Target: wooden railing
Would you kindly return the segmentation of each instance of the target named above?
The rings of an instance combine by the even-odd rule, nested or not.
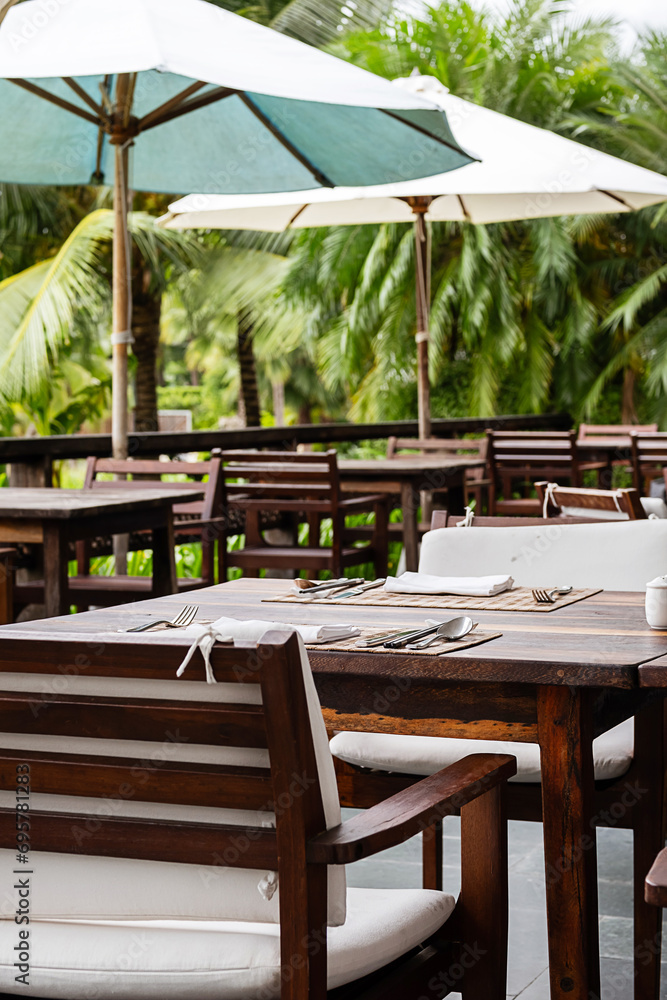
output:
[[[393,435],[403,437],[418,436],[417,420],[367,424],[333,423],[293,426],[183,432],[148,432],[131,434],[129,441],[130,456],[173,455],[190,452],[208,452],[213,448],[233,449],[266,448],[293,449],[299,444],[324,444],[383,439]],[[11,466],[11,485],[49,485],[52,480],[52,465],[54,460],[85,458],[90,455],[104,457],[111,456],[111,436],[107,434],[43,436],[42,437],[0,438],[0,465]],[[536,415],[504,415],[489,417],[432,420],[433,435],[445,437],[485,431],[486,427],[513,430],[567,429],[573,425],[568,414],[550,414]]]

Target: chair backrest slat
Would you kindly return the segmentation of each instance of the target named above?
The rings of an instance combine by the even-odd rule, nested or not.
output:
[[[297,636],[270,632],[261,646],[250,642],[233,647],[217,644],[211,652],[211,666],[218,682],[232,685],[240,700],[216,701],[216,686],[206,685],[200,653],[189,666],[183,701],[160,697],[160,678],[173,683],[183,653],[182,648],[153,636],[148,669],[143,640],[92,643],[85,638],[55,643],[46,633],[43,642],[31,643],[31,656],[8,643],[0,670],[0,794],[15,791],[17,766],[29,764],[33,808],[39,813],[41,796],[76,796],[103,802],[126,798],[133,805],[188,806],[270,813],[286,795],[300,804],[285,811],[286,821],[276,812],[278,834],[261,823],[249,839],[258,849],[228,864],[256,868],[276,863],[278,835],[286,865],[289,845],[301,845],[304,860],[306,839],[326,829],[320,775],[314,748],[312,726],[322,726],[322,739],[327,746],[321,715],[310,716],[305,690],[305,678]],[[73,819],[33,827],[33,850],[200,862],[202,837],[213,843],[205,827],[193,818],[194,841],[175,846],[161,823],[141,823],[141,816],[121,815],[94,829],[82,844],[72,837]],[[57,673],[58,663],[84,661],[86,686],[101,678],[115,677],[119,688],[118,696],[84,695],[58,690],[43,697],[42,672]],[[5,809],[0,809],[1,846],[15,846],[16,836],[5,823]],[[140,677],[150,678],[155,697],[132,694]],[[10,681],[19,670],[23,676],[20,691]],[[86,812],[76,815],[76,823],[85,826]],[[296,776],[300,782],[296,796],[293,785]],[[219,822],[210,832],[220,836]],[[76,692],[78,676],[69,682]],[[333,766],[327,756],[334,785]]]
[[[72,716],[79,715],[82,736],[89,739],[119,739],[118,718],[123,715],[123,740],[165,741],[165,727],[169,727],[171,738],[167,737],[167,746],[177,743],[225,747],[266,748],[267,744],[263,709],[257,705],[202,702],[181,704],[177,702],[143,698],[139,700],[70,695],[56,696],[39,704],[39,711],[25,712],[25,698],[13,693],[0,693],[0,705],[5,731],[36,735],[72,736]]]
[[[148,821],[97,814],[90,816],[65,811],[61,813],[45,812],[34,808],[30,810],[31,842],[40,845],[40,849],[60,853],[93,854],[97,856],[192,864],[195,853],[201,858],[231,858],[235,867],[265,870],[278,868],[278,853],[275,830],[266,828],[244,829],[246,840],[243,852],[238,851],[239,827],[187,822]],[[16,843],[16,814],[14,810],[0,809],[0,844]]]
[[[648,495],[650,488],[651,479],[662,476],[664,467],[667,467],[667,433],[662,432],[650,433],[643,433],[635,432],[630,435],[633,473],[633,486]]]
[[[557,517],[562,513],[564,508],[570,508],[578,510],[605,511],[632,520],[641,520],[647,517],[636,489],[605,490],[573,487],[563,487],[553,483],[537,482],[535,486],[540,503],[544,506],[546,498],[546,516]],[[564,513],[570,513],[566,509]]]
[[[57,753],[44,750],[37,751],[0,749],[0,787],[8,788],[20,765],[29,765],[31,795],[41,794],[86,796],[94,798],[115,797],[122,786],[136,787],[135,801],[208,807],[212,802],[219,808],[260,810],[270,811],[273,801],[273,789],[269,769],[195,763],[188,761],[173,762],[165,750],[165,759],[152,766],[149,757],[113,757],[90,754]],[[143,771],[142,780],[139,788],[136,777]]]
[[[150,488],[152,482],[159,479],[161,484],[177,492],[193,489],[193,482],[163,480],[163,476],[185,475],[200,483],[205,497],[200,501],[191,501],[186,504],[173,504],[174,514],[194,514],[206,520],[223,515],[225,502],[224,484],[220,459],[213,457],[209,461],[199,462],[144,460],[133,459],[123,460],[95,458],[88,457],[84,485],[85,489],[124,489],[133,490]],[[109,474],[134,477],[129,479],[99,480],[98,475]]]
[[[486,450],[486,439],[440,438],[417,439],[390,437],[388,441],[387,452],[387,458],[394,458],[399,456],[401,452],[417,451],[426,454],[454,454],[467,452],[484,457]]]
[[[283,506],[283,499],[288,502],[300,499],[308,501],[312,498],[325,500],[336,508],[339,498],[339,481],[336,451],[332,450],[322,453],[229,451],[217,453],[224,464],[224,477],[230,493],[239,490],[241,495],[274,501],[272,508],[279,510],[293,510],[293,506]]]
[[[605,437],[609,438],[616,437],[623,439],[627,438],[631,433],[652,433],[657,432],[657,423],[643,425],[625,424],[613,424],[607,425],[582,423],[579,427],[577,441],[593,440],[597,437]]]

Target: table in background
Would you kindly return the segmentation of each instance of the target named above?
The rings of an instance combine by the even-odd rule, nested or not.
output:
[[[662,844],[662,692],[653,691],[652,662],[667,674],[667,632],[650,631],[644,619],[643,595],[608,592],[550,613],[475,612],[483,625],[504,635],[489,643],[439,656],[382,652],[310,650],[309,655],[327,723],[333,728],[540,743],[541,757],[551,988],[551,1000],[589,1000],[600,991],[597,891],[597,859],[594,836],[596,793],[593,785],[593,737],[640,712],[634,745],[643,794],[633,800],[635,828],[652,831],[639,850],[635,840],[635,939],[645,945],[634,953],[640,980],[635,1000],[653,999],[660,967],[659,952],[650,954],[645,942],[659,941],[661,911],[643,902],[643,879]],[[85,653],[85,675],[173,679],[190,641],[177,630],[129,636],[119,635],[116,629],[144,622],[150,615],[171,618],[183,604],[177,596],[51,620],[0,627],[0,663],[6,672],[24,669],[53,674]],[[262,603],[262,598],[286,591],[287,581],[247,579],[197,591],[200,620],[224,615],[306,623],[339,623],[344,615],[339,606]],[[421,623],[434,609],[347,606],[344,621],[381,629]],[[188,670],[204,670],[201,658],[196,656]]]
[[[91,491],[48,488],[6,488],[0,490],[0,544],[42,544],[44,553],[44,601],[47,617],[66,614],[72,599],[67,584],[69,543],[98,536],[144,530],[152,530],[153,567],[152,597],[176,592],[176,579],[172,509],[174,503],[201,498],[202,492],[194,487],[192,493],[177,492],[164,489]]]
[[[380,493],[399,496],[403,515],[403,540],[407,571],[418,570],[418,514],[421,493],[448,488],[450,510],[462,513],[464,506],[463,482],[465,470],[484,467],[484,460],[467,456],[445,455],[438,457],[430,457],[415,455],[389,459],[339,459],[338,465],[342,491],[350,493]]]

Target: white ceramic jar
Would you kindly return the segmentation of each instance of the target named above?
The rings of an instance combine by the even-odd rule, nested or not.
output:
[[[647,622],[652,629],[667,629],[667,576],[660,576],[646,584],[646,590],[645,609]]]

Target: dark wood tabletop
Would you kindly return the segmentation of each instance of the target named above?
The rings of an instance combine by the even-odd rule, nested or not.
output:
[[[650,629],[645,620],[643,594],[603,592],[548,614],[537,612],[473,612],[480,629],[503,632],[502,636],[483,645],[436,657],[410,653],[370,652],[354,649],[344,653],[313,648],[310,653],[314,671],[366,676],[423,676],[432,680],[498,682],[538,685],[599,686],[628,689],[639,686],[639,666],[663,658],[667,666],[667,632]],[[348,623],[387,629],[424,624],[425,620],[442,616],[442,620],[462,614],[460,609],[343,606],[344,601],[334,605],[277,603],[262,599],[286,593],[292,584],[285,580],[244,579],[197,591],[198,619],[209,621],[223,615],[240,619],[255,618],[300,624]],[[67,643],[95,635],[110,647],[122,647],[129,639],[117,630],[147,621],[154,616],[172,618],[183,604],[182,598],[176,595],[76,615],[0,627],[0,653],[7,656],[9,643],[28,639],[57,645],[64,656]],[[180,631],[133,634],[130,643],[172,649],[176,658],[189,643]],[[145,676],[169,677],[170,665],[154,664]]]
[[[622,808],[612,825],[631,826],[634,839],[634,902],[635,982],[626,993],[638,1000],[657,1000],[659,993],[659,929],[662,911],[643,902],[644,877],[662,844],[663,770],[662,692],[647,689],[653,663],[667,670],[667,632],[650,630],[644,618],[643,595],[607,592],[548,613],[474,611],[479,626],[503,633],[500,638],[465,650],[433,656],[414,653],[308,650],[326,721],[330,728],[539,743],[542,787],[537,789],[544,823],[551,999],[584,1000],[600,995],[596,841],[592,832],[610,809]],[[2,672],[172,679],[191,641],[179,630],[132,635],[119,631],[156,617],[172,618],[183,605],[183,598],[171,596],[122,607],[0,627],[0,692]],[[384,628],[459,615],[461,610],[309,605],[261,602],[263,597],[286,592],[289,581],[247,579],[197,591],[189,600],[199,605],[199,621],[225,616],[307,624],[339,622]],[[633,715],[638,720],[635,729],[635,760],[618,784],[594,785],[593,738]],[[239,644],[238,669],[245,667],[252,682],[253,643]],[[219,681],[227,678],[219,647],[213,649],[211,663]],[[186,678],[203,677],[203,660],[199,654],[191,660]],[[513,785],[517,804],[531,786]]]
[[[176,502],[188,502],[201,499],[203,492],[194,485],[192,491],[169,491],[168,484],[163,487],[150,487],[130,492],[120,489],[116,491],[112,489],[100,491],[52,488],[0,488],[0,517],[12,518],[65,519],[95,516],[106,509],[117,513],[169,506]]]

